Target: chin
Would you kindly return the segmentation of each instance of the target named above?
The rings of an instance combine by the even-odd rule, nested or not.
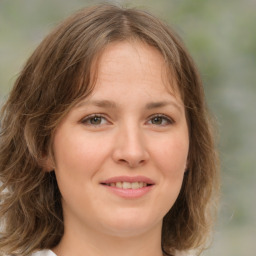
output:
[[[112,235],[115,236],[122,237],[126,237],[137,236],[149,231],[149,230],[154,229],[157,227],[162,227],[162,220],[158,221],[154,219],[149,220],[142,216],[141,217],[137,216],[126,216],[126,218],[122,217],[123,218],[113,217],[113,215],[111,221],[105,221],[103,227],[104,225],[103,229],[107,230],[107,233]]]

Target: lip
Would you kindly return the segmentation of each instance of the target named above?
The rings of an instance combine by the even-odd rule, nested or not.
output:
[[[101,182],[99,183],[105,188],[112,193],[113,193],[119,197],[127,199],[133,199],[140,198],[149,193],[153,188],[155,184],[150,178],[143,176],[119,176],[117,177],[113,177],[108,179]],[[136,189],[126,189],[115,187],[113,187],[106,184],[114,183],[118,182],[131,182],[129,183],[136,182],[143,182],[148,184],[149,186],[144,187]]]
[[[131,182],[129,183],[136,182],[144,182],[148,184],[153,185],[155,184],[154,181],[147,177],[143,176],[116,176],[100,182],[102,184],[106,184],[120,182]]]

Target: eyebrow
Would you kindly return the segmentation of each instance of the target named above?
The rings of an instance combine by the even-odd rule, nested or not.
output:
[[[172,105],[176,107],[180,110],[180,105],[175,103],[176,102],[170,101],[163,101],[159,102],[153,102],[146,104],[146,109],[150,109],[148,110],[152,109],[164,107],[170,105]]]
[[[102,108],[117,108],[117,104],[115,102],[107,100],[91,100],[87,101],[83,101],[78,104],[77,107],[80,107],[90,105],[96,106]],[[155,109],[168,106],[173,106],[179,110],[181,112],[182,112],[182,108],[181,104],[176,103],[173,101],[160,101],[158,102],[151,102],[146,104],[145,108],[149,110]]]
[[[94,100],[90,101],[83,101],[78,104],[77,107],[88,106],[86,105],[91,105],[103,108],[117,108],[117,106],[115,102],[107,100]]]

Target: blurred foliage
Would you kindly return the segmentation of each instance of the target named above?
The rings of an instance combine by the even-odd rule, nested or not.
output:
[[[256,231],[256,206],[254,198],[256,194],[256,176],[255,172],[256,160],[256,70],[256,0],[228,0],[224,1],[218,0],[213,1],[205,0],[134,0],[132,1],[107,1],[119,3],[126,6],[135,6],[151,11],[174,27],[184,40],[200,70],[204,84],[208,103],[219,125],[219,147],[222,165],[222,197],[219,220],[212,247],[202,255],[249,256],[255,256],[254,242]],[[101,1],[63,0],[0,0],[0,95],[3,100],[11,87],[25,60],[50,29],[66,16],[79,8]]]

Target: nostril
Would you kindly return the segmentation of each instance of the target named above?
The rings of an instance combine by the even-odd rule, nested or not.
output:
[[[142,160],[143,161],[138,161],[130,160],[120,159],[119,162],[120,162],[127,165],[132,168],[133,168],[139,165],[144,161]]]
[[[117,163],[128,166],[128,167],[133,168],[140,166],[147,162],[147,161],[149,158],[148,154],[145,150],[141,151],[134,149],[118,148],[114,151],[113,156],[113,160]]]

